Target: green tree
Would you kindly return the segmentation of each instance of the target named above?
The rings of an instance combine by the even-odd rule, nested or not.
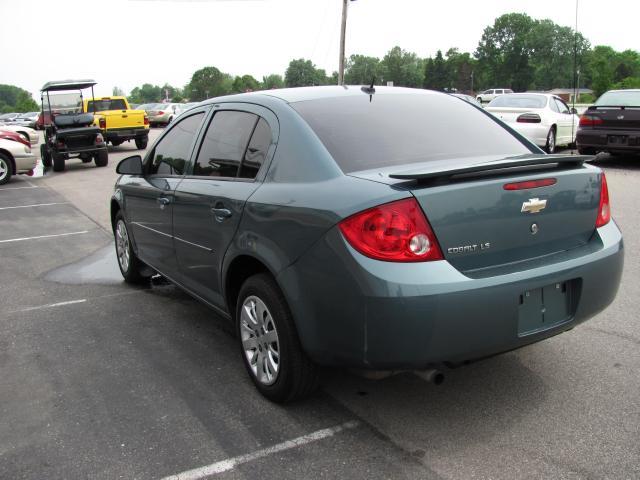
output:
[[[472,89],[471,78],[476,68],[475,61],[469,52],[460,53],[457,48],[450,48],[446,53],[446,63],[448,75],[448,86],[454,88],[458,91],[471,92]]]
[[[163,97],[161,87],[147,83],[146,83],[141,86],[133,88],[129,96],[129,100],[133,103],[153,103],[161,101]]]
[[[414,53],[403,50],[398,46],[395,46],[387,53],[381,62],[385,81],[393,81],[395,86],[413,87],[418,88],[423,86],[424,76],[424,61]]]
[[[114,86],[112,90],[112,95],[115,96],[125,96],[125,94],[124,90],[117,86]]]
[[[492,26],[486,27],[475,53],[480,69],[481,77],[485,85],[490,85],[494,87],[510,87],[515,90],[522,91],[527,89],[532,81],[532,68],[529,62],[531,51],[529,40],[530,33],[534,26],[534,21],[527,14],[512,13],[499,16]]]
[[[296,59],[291,61],[285,73],[285,83],[287,87],[294,87],[318,85],[323,85],[328,83],[325,71],[316,69],[315,65],[310,60],[306,60],[301,58],[302,59]]]
[[[261,86],[260,82],[250,75],[244,75],[235,77],[232,86],[233,91],[239,93],[261,90]]]
[[[0,84],[0,113],[19,112],[18,113],[39,110],[39,106],[34,100],[30,93],[21,88],[11,85]]]
[[[346,62],[345,71],[345,84],[352,85],[370,85],[374,78],[379,84],[383,81],[383,77],[382,73],[383,69],[380,60],[375,57],[354,54],[350,56]]]
[[[262,86],[265,90],[269,89],[273,89],[282,88],[285,86],[284,81],[281,75],[277,74],[271,74],[267,76],[263,76]]]
[[[201,101],[205,99],[227,94],[232,91],[232,78],[227,74],[222,72],[214,66],[208,66],[194,72],[188,85],[185,89],[188,91],[189,98],[193,101]]]

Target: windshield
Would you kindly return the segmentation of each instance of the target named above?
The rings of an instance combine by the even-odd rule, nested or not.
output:
[[[542,95],[504,95],[497,97],[489,103],[488,107],[498,107],[521,108],[544,108],[547,103],[547,97]]]
[[[87,112],[94,112],[94,104],[95,106],[95,111],[100,112],[100,111],[119,110],[126,110],[127,108],[125,101],[122,99],[103,99],[99,100],[89,100],[87,106]]]
[[[484,112],[466,103],[442,94],[387,94],[373,97],[371,102],[368,95],[348,97],[326,98],[290,104],[311,127],[345,173],[382,167],[453,158],[461,158],[482,155],[498,155],[505,156],[532,153],[529,149],[508,131],[496,123]]]
[[[612,91],[604,93],[594,104],[598,106],[633,106],[640,107],[640,91],[636,90],[629,90],[627,91]]]
[[[81,113],[82,108],[82,98],[79,92],[75,92],[73,93],[55,94],[45,95],[43,102],[44,110],[48,111],[50,105],[52,113],[59,114]]]

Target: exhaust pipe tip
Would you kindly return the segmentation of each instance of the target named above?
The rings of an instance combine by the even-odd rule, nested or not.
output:
[[[430,369],[432,370],[414,371],[415,374],[428,382],[432,383],[437,386],[441,385],[445,379],[445,375],[441,371],[434,369]]]

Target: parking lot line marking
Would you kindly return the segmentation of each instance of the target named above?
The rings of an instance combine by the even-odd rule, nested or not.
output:
[[[263,458],[269,455],[321,440],[325,438],[331,437],[340,432],[358,427],[361,423],[358,421],[350,421],[337,426],[324,429],[274,445],[270,447],[247,454],[227,459],[205,466],[166,477],[161,480],[198,480],[213,475],[231,470],[237,466],[258,459]]]
[[[44,206],[59,205],[64,205],[70,203],[68,202],[58,202],[54,203],[48,203],[38,204],[24,205],[16,206],[4,207],[0,207],[0,210],[15,209],[21,208],[36,207]]]
[[[82,303],[86,303],[87,299],[80,299],[78,300],[74,300],[45,305],[30,307],[23,309],[17,311],[21,312],[25,312],[29,311],[38,310],[63,306]]]
[[[8,187],[2,188],[1,187],[0,192],[7,190],[26,189],[40,188],[38,186],[30,184],[32,186],[22,187]]]
[[[80,231],[78,232],[71,232],[60,234],[43,235],[41,236],[27,237],[8,239],[4,240],[0,240],[0,243],[5,243],[29,240],[58,237],[65,236],[75,235],[88,233],[90,231]]]

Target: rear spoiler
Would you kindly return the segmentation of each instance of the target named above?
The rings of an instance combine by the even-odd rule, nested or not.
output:
[[[635,106],[613,105],[592,105],[587,108],[587,111],[595,111],[599,109],[619,109],[624,110],[628,108],[635,109],[636,109],[640,108],[640,106]]]
[[[571,155],[561,154],[559,155],[529,155],[507,158],[495,161],[468,165],[454,164],[449,167],[440,164],[430,170],[423,168],[417,171],[407,171],[391,174],[388,176],[395,179],[414,180],[424,180],[440,178],[446,178],[458,175],[471,174],[501,170],[522,167],[534,166],[555,165],[559,167],[568,166],[581,166],[586,161],[591,160],[595,157],[587,155]]]

